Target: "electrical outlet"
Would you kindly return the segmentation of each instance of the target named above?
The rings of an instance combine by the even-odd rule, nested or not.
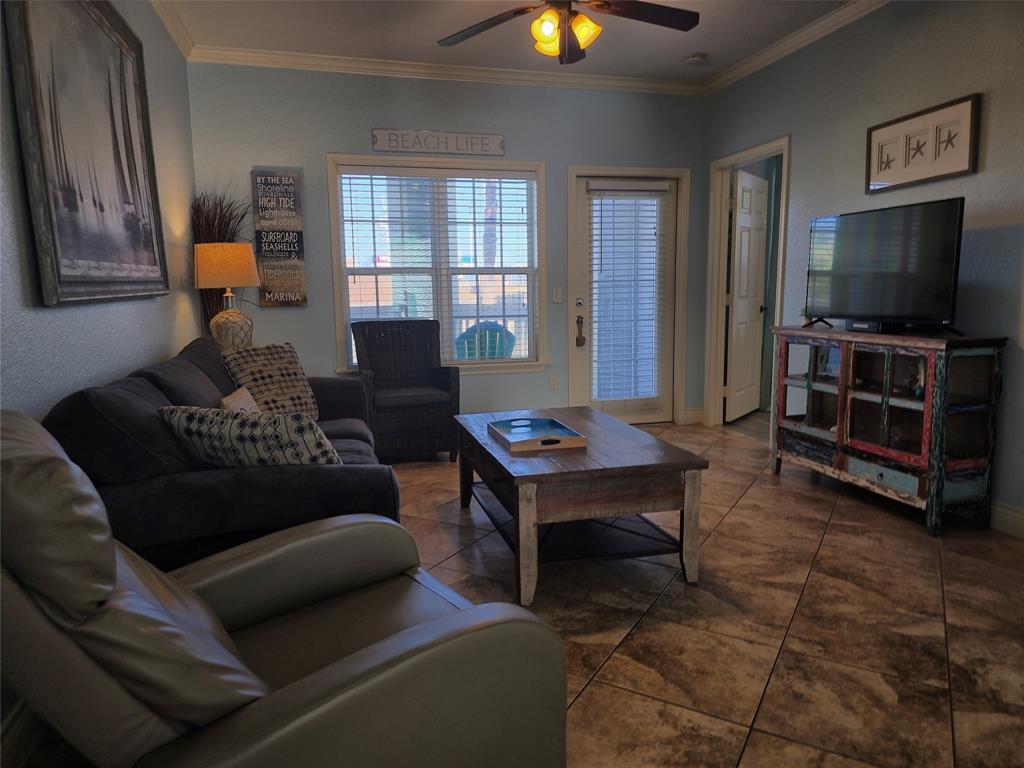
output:
[[[558,304],[563,303],[564,299],[563,293],[563,289],[559,286],[555,288],[554,286],[552,299],[553,303]]]
[[[559,387],[559,380],[557,376],[549,376],[549,390],[557,390]]]

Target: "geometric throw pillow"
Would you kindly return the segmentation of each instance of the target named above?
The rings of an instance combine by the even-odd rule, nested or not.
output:
[[[159,408],[160,415],[178,437],[184,447],[198,460],[214,467],[239,467],[281,465],[318,465],[341,464],[342,460],[315,421],[305,413],[276,414],[236,412],[185,406]]]
[[[230,394],[224,397],[220,401],[220,406],[222,409],[234,412],[259,413],[261,412],[255,400],[252,395],[246,387],[240,387]]]
[[[293,346],[289,343],[248,348],[223,353],[223,361],[237,386],[247,388],[254,398],[262,412],[277,414],[300,412],[306,413],[315,421],[319,419],[317,405],[307,378]]]

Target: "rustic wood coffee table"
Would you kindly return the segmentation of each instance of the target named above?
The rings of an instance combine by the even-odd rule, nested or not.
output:
[[[458,415],[460,450],[460,501],[465,508],[474,496],[515,552],[519,603],[525,606],[533,601],[540,561],[580,558],[632,557],[670,552],[678,553],[687,581],[696,582],[698,575],[700,480],[708,461],[588,406]],[[587,447],[512,453],[487,432],[488,421],[539,417],[556,419],[587,437]],[[680,509],[680,539],[675,538],[639,514]],[[474,470],[483,482],[473,483]]]

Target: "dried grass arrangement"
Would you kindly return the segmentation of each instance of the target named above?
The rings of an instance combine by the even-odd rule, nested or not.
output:
[[[232,199],[225,194],[204,192],[193,199],[190,210],[193,243],[238,242],[241,238],[249,208],[249,201]],[[209,320],[220,311],[223,292],[218,289],[199,289],[204,331],[209,332]]]

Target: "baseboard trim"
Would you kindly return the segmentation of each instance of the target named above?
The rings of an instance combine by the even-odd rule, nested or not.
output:
[[[28,760],[43,734],[45,726],[43,722],[28,706],[24,701],[19,701],[13,706],[9,715],[4,719],[0,728],[0,763],[6,768],[21,768]]]
[[[703,408],[691,408],[684,410],[681,421],[676,422],[683,425],[694,425],[703,423],[704,415]]]
[[[991,513],[991,527],[995,530],[1020,538],[1024,539],[1024,508],[1014,506],[1001,502],[993,502]]]

